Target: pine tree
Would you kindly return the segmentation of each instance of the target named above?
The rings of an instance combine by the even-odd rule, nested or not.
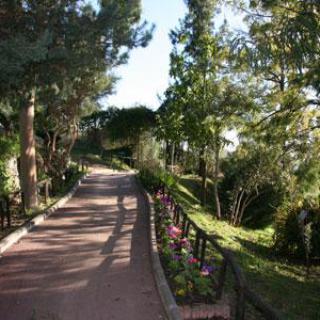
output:
[[[35,107],[43,90],[55,85],[61,90],[66,91],[65,85],[69,83],[73,89],[69,91],[70,97],[76,95],[72,108],[80,104],[88,93],[83,93],[82,89],[84,85],[83,80],[87,84],[91,81],[95,82],[98,75],[119,64],[126,62],[128,50],[136,46],[145,46],[150,39],[151,33],[146,27],[146,23],[139,24],[141,10],[140,1],[102,1],[100,10],[96,12],[89,6],[83,6],[80,1],[73,0],[40,2],[31,0],[27,1],[13,1],[1,2],[0,7],[0,91],[1,97],[8,97],[11,103],[19,109],[20,116],[21,164],[21,186],[24,194],[26,208],[31,208],[37,206],[37,180],[36,157],[34,131],[33,127],[34,121]],[[73,99],[69,99],[68,106]]]

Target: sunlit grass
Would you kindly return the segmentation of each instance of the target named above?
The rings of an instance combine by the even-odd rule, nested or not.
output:
[[[184,207],[192,219],[200,226],[209,233],[216,235],[220,244],[233,252],[238,262],[242,268],[251,287],[272,305],[282,311],[285,315],[284,319],[305,320],[303,319],[320,320],[319,296],[320,290],[320,266],[312,266],[310,278],[306,278],[306,271],[305,266],[301,263],[290,261],[284,257],[280,257],[275,254],[273,250],[273,238],[274,230],[271,224],[263,229],[253,230],[248,228],[231,226],[228,222],[215,219],[213,208],[209,206],[206,208],[201,207],[198,199],[200,190],[200,179],[193,176],[182,176],[178,181],[173,193],[176,198]]]

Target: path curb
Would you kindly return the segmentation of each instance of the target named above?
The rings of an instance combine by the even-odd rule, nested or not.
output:
[[[182,320],[178,305],[177,305],[170,288],[167,282],[160,260],[157,244],[155,226],[155,216],[154,203],[152,198],[150,195],[143,187],[137,176],[135,176],[136,181],[139,188],[144,197],[148,212],[150,221],[149,222],[150,234],[149,238],[150,244],[150,251],[153,273],[159,294],[167,316],[168,320]]]
[[[88,175],[84,175],[84,176],[80,178],[66,195],[60,199],[52,206],[43,213],[38,215],[31,220],[27,222],[16,230],[5,237],[0,241],[0,254],[4,253],[7,250],[14,244],[19,241],[22,237],[28,233],[37,225],[38,225],[48,218],[48,217],[58,209],[62,207],[75,193],[82,182]]]

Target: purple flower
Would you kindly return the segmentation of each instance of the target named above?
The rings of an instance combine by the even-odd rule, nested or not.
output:
[[[171,200],[169,196],[165,195],[161,198],[161,201],[163,205],[168,206],[171,204]]]
[[[185,248],[186,249],[190,252],[192,251],[192,247],[190,242],[187,238],[183,238],[180,240],[180,244],[181,248]]]
[[[169,248],[173,250],[177,249],[177,245],[173,242],[170,242],[169,244]]]
[[[203,276],[208,276],[213,272],[214,268],[212,266],[204,265],[201,269],[200,274]]]
[[[177,254],[173,255],[172,259],[176,261],[180,261],[182,257],[179,255],[175,255]]]

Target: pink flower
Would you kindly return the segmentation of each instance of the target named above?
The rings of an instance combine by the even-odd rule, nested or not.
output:
[[[189,240],[187,238],[183,238],[180,240],[180,244],[181,248],[184,248],[188,250],[189,252],[192,251],[192,247]]]
[[[186,238],[182,238],[180,241],[181,246],[182,245],[186,245],[184,244],[188,243],[188,239]]]
[[[167,234],[171,239],[175,239],[179,237],[180,235],[181,237],[182,232],[183,231],[173,225],[171,225],[167,227]]]

